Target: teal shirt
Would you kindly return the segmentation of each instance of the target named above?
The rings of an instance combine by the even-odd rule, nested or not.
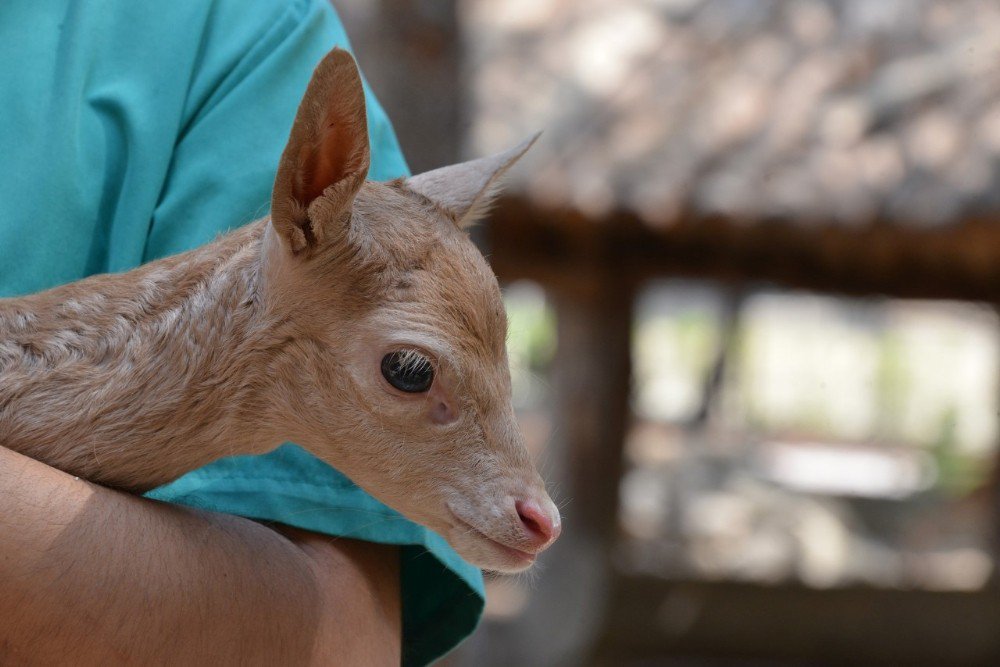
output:
[[[2,0],[0,8],[0,297],[26,294],[96,273],[124,271],[147,261],[202,245],[221,233],[266,214],[276,164],[312,68],[333,45],[348,47],[345,32],[326,0],[174,0],[154,3],[129,0]],[[345,477],[292,444],[265,456],[228,458],[209,465],[149,494],[154,498],[296,526],[303,529],[403,546],[401,556],[405,664],[423,664],[447,651],[474,628],[483,605],[481,573],[461,560],[438,535],[405,519],[358,489]],[[408,173],[386,116],[367,90],[372,152],[371,179],[384,180]]]

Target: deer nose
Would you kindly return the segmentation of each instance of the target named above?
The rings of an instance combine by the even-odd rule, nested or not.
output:
[[[557,539],[561,531],[561,523],[558,511],[550,500],[546,502],[547,509],[543,509],[542,503],[530,498],[516,501],[515,506],[525,532],[534,548],[541,550],[548,546]]]

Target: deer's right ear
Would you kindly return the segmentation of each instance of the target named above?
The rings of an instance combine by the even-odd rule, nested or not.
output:
[[[347,226],[353,198],[366,179],[370,160],[364,94],[359,72],[351,55],[342,49],[333,49],[317,66],[299,107],[289,138],[278,167],[271,203],[271,221],[282,240],[295,254],[321,245],[340,231],[333,227]]]

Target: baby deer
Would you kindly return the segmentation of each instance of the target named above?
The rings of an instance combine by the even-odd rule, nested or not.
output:
[[[335,49],[318,65],[302,101],[277,170],[270,215],[199,249],[151,263],[124,274],[96,276],[31,296],[0,300],[0,444],[89,480],[136,492],[152,488],[223,456],[267,452],[288,439],[300,444],[402,514],[442,534],[468,562],[496,571],[521,571],[560,534],[559,514],[529,458],[512,409],[504,308],[496,277],[463,230],[484,210],[499,177],[531,146],[529,141],[505,153],[385,183],[368,181],[369,151],[364,98],[358,71],[349,53]]]

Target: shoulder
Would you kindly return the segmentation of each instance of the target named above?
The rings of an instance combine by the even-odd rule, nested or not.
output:
[[[347,46],[347,36],[331,4],[326,0],[212,0],[204,9],[204,17],[196,23],[198,49],[197,60],[192,63],[189,111],[196,112],[198,108],[227,94],[234,85],[259,84],[261,89],[274,94],[294,91],[291,102],[295,103],[316,63],[333,46]]]
[[[216,23],[229,28],[237,27],[237,32],[233,37],[240,37],[239,26],[243,26],[247,31],[280,29],[284,27],[293,27],[297,24],[316,22],[339,24],[339,20],[331,3],[327,0],[213,0],[208,4],[207,15],[209,23]],[[197,0],[187,0],[196,6],[200,4]]]

